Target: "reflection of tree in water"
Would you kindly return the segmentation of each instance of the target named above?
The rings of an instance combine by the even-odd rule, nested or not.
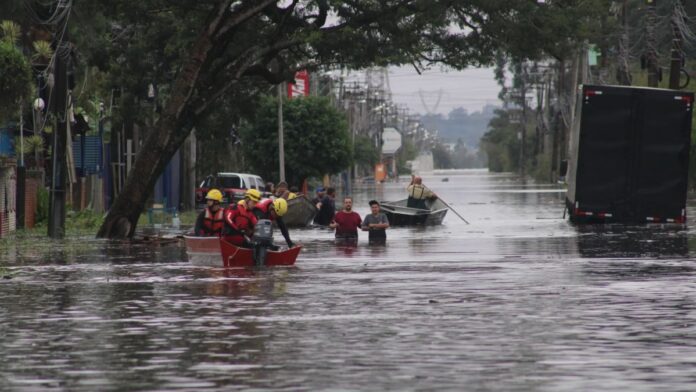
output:
[[[579,254],[584,257],[620,258],[625,257],[651,257],[655,258],[666,257],[689,257],[690,251],[686,228],[679,225],[656,225],[631,226],[627,225],[576,225]],[[692,247],[696,244],[691,243]]]
[[[186,252],[185,247],[180,244],[178,240],[174,239],[170,239],[159,241],[156,239],[147,241],[115,240],[105,241],[104,252],[110,262],[114,264],[149,263],[163,263],[181,262],[186,259]]]

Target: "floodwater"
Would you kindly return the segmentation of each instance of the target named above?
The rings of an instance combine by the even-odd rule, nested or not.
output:
[[[696,234],[689,226],[573,226],[563,219],[563,194],[556,185],[523,184],[512,175],[495,175],[480,171],[464,171],[425,177],[425,182],[472,224],[467,225],[450,212],[439,228],[390,228],[387,247],[369,247],[363,234],[357,247],[335,247],[330,231],[322,229],[293,230],[290,235],[305,246],[296,267],[259,270],[226,270],[189,264],[184,247],[178,244],[145,245],[84,239],[67,245],[49,242],[30,247],[19,244],[0,249],[0,264],[11,279],[0,279],[0,391],[180,391],[278,390],[297,391],[338,390],[565,391],[643,391],[696,389]],[[355,205],[361,216],[368,212],[368,199],[401,199],[405,183],[367,186],[355,191]]]

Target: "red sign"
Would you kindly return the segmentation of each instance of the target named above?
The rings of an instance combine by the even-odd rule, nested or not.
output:
[[[306,71],[298,71],[295,75],[295,83],[288,83],[288,98],[291,98],[305,96],[309,96],[309,73]]]

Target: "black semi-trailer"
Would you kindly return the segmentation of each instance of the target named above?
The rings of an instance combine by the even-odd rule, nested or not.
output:
[[[568,165],[566,205],[572,222],[614,222],[627,223],[664,222],[685,223],[690,140],[694,94],[675,90],[618,86],[603,86],[585,85],[580,88],[575,120],[571,131],[569,164]]]

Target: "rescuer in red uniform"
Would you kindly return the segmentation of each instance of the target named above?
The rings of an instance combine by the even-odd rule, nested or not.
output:
[[[244,200],[239,203],[234,203],[225,209],[224,216],[225,229],[224,230],[224,239],[237,246],[251,247],[249,241],[249,237],[253,235],[254,227],[258,221],[252,211],[261,198],[260,192],[255,189],[250,189],[246,191]]]
[[[288,230],[282,218],[287,213],[288,207],[287,201],[283,198],[278,198],[274,200],[270,199],[265,199],[258,203],[253,210],[253,212],[257,219],[267,219],[273,221],[275,221],[283,236],[284,237],[289,248],[293,248],[294,244],[290,238]]]

